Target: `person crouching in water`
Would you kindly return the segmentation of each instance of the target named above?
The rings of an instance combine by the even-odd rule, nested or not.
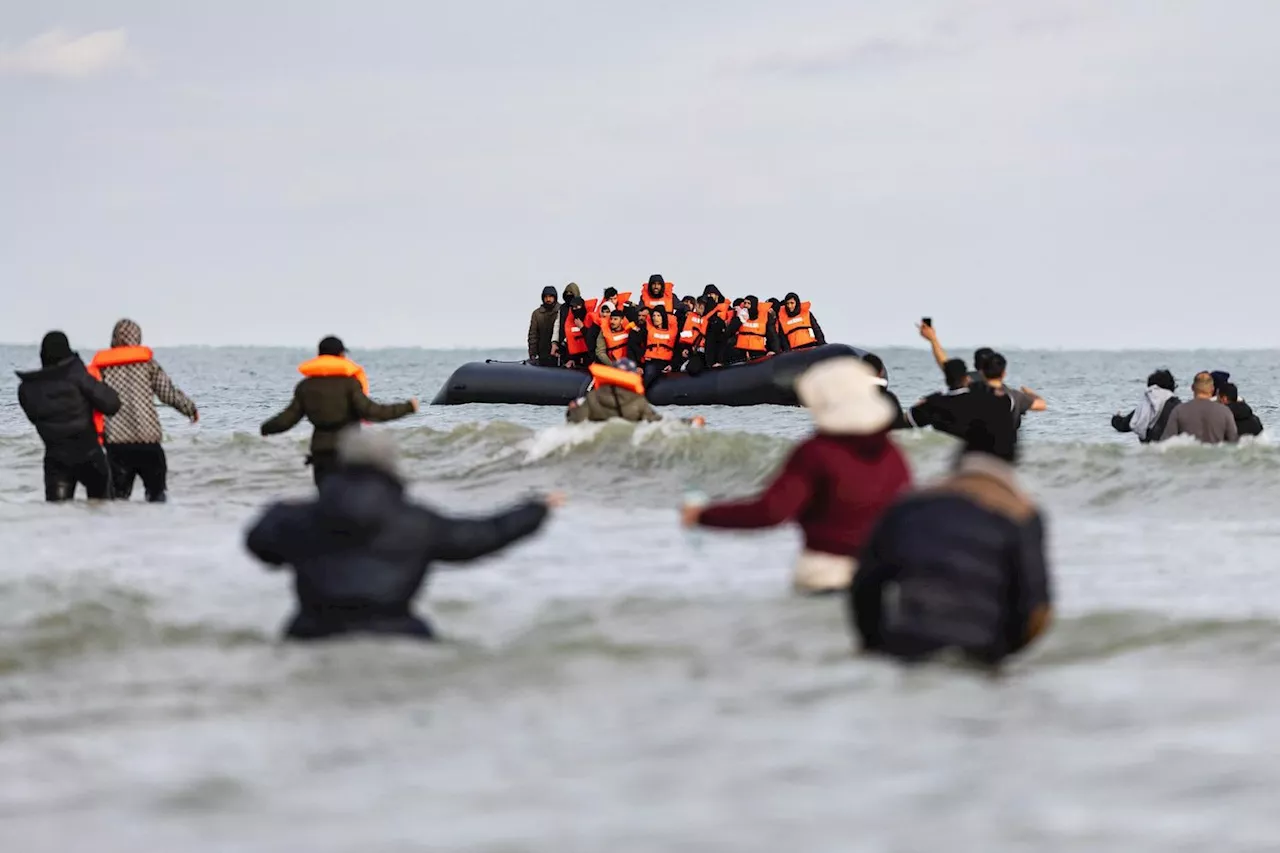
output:
[[[814,595],[847,589],[858,568],[859,554],[875,522],[910,483],[910,474],[903,455],[887,436],[897,414],[881,393],[871,369],[857,358],[843,357],[820,362],[801,375],[796,384],[797,396],[810,413],[817,433],[797,446],[771,485],[757,498],[708,506],[685,506],[682,511],[683,525],[733,529],[764,528],[795,520],[803,529],[805,546],[793,573],[794,590]]]
[[[121,402],[118,393],[91,374],[71,347],[66,335],[59,331],[50,331],[43,339],[40,351],[41,369],[16,373],[19,378],[18,399],[23,412],[35,427],[45,446],[43,465],[46,501],[59,502],[73,499],[77,484],[84,486],[88,498],[96,500],[110,498],[110,472],[101,446],[102,418],[120,411]]]
[[[661,416],[654,410],[645,397],[645,388],[640,370],[630,358],[620,358],[611,366],[591,364],[592,387],[585,395],[571,402],[566,413],[566,419],[569,423],[596,422],[618,419],[634,422],[661,420]]]
[[[90,366],[100,372],[103,381],[120,395],[121,407],[117,413],[106,418],[104,440],[112,477],[112,494],[115,499],[127,500],[131,497],[135,480],[141,477],[146,500],[152,503],[165,502],[167,493],[167,460],[162,446],[163,432],[154,402],[155,398],[186,416],[193,424],[199,420],[197,406],[172,381],[154,357],[150,348],[142,346],[142,331],[138,323],[122,318],[113,329],[110,348],[96,353]]]
[[[1014,470],[1016,440],[1013,425],[1004,417],[991,422],[973,421],[965,432],[965,445],[952,476],[940,484],[905,497],[885,514],[868,540],[848,598],[851,626],[863,650],[916,663],[952,649],[970,661],[991,666],[1024,649],[1046,631],[1051,618],[1051,591],[1045,553],[1043,520],[1031,500],[1019,489]]]
[[[1135,433],[1142,444],[1160,441],[1173,411],[1181,402],[1175,394],[1176,384],[1172,373],[1165,368],[1152,372],[1147,379],[1147,387],[1136,407],[1127,416],[1119,413],[1113,416],[1111,423],[1114,429],[1123,433]]]
[[[335,466],[338,433],[344,428],[361,421],[384,422],[401,418],[418,411],[419,405],[417,398],[395,404],[378,404],[368,397],[368,382],[363,368],[348,359],[342,341],[330,335],[320,342],[317,357],[299,365],[299,372],[306,377],[295,386],[293,398],[284,410],[261,425],[260,432],[264,436],[282,433],[291,429],[305,417],[314,425],[311,452],[306,461],[312,468],[317,487]]]
[[[465,562],[487,556],[539,530],[551,509],[563,503],[559,494],[528,501],[493,516],[477,518],[449,518],[407,499],[393,439],[384,433],[347,427],[337,441],[337,467],[324,482],[315,501],[278,503],[268,508],[247,534],[246,548],[271,567],[289,566],[293,571],[297,608],[284,633],[293,640],[312,640],[352,634],[399,635],[433,640],[432,626],[411,609],[434,561]]]

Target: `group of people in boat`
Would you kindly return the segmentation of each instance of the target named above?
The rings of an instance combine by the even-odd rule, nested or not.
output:
[[[1176,394],[1176,380],[1168,369],[1161,368],[1150,374],[1146,380],[1147,387],[1134,409],[1126,414],[1118,412],[1111,420],[1113,428],[1120,432],[1135,434],[1142,444],[1154,443],[1182,435],[1190,435],[1200,442],[1208,444],[1233,443],[1244,437],[1260,435],[1265,427],[1246,400],[1240,399],[1238,386],[1230,381],[1230,373],[1225,371],[1202,371],[1196,374],[1191,385],[1192,399],[1184,403]]]
[[[540,366],[587,370],[592,364],[610,366],[624,357],[640,365],[646,386],[661,374],[682,370],[694,375],[710,367],[753,360],[777,353],[826,344],[825,336],[809,304],[795,292],[762,301],[753,294],[729,301],[714,283],[705,286],[701,295],[677,297],[673,283],[656,273],[640,288],[638,299],[633,301],[633,292],[606,288],[599,298],[584,299],[577,283],[569,283],[559,296],[554,287],[544,287],[540,304],[532,313],[528,335],[528,362]]]

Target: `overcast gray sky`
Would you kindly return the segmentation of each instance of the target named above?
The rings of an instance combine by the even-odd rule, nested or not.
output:
[[[780,295],[793,288],[810,300],[830,339],[869,345],[916,342],[913,321],[928,313],[949,343],[1063,347],[1269,346],[1280,289],[1280,3],[1264,0],[1217,2],[891,0],[647,0],[219,2],[43,0],[0,9],[0,156],[4,177],[0,199],[0,340],[24,342],[60,326],[83,348],[101,344],[121,314],[143,322],[149,343],[309,344],[334,331],[353,345],[521,345],[542,286],[630,287],[661,271],[683,294],[715,281],[728,294]]]

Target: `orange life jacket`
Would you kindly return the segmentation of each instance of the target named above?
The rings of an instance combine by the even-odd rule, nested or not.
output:
[[[714,309],[714,313],[719,316],[726,326],[731,322],[734,315],[734,310],[731,304],[726,300],[718,303]]]
[[[757,318],[753,320],[748,317],[741,321],[741,326],[735,341],[735,348],[750,352],[764,352],[767,348],[766,331],[770,315],[766,306],[757,306]]]
[[[105,368],[150,362],[153,357],[153,350],[144,346],[124,346],[111,348],[97,352],[87,367],[88,373],[98,381],[102,380],[101,370]],[[100,445],[105,442],[105,418],[103,413],[95,411],[93,418]]]
[[[672,282],[665,282],[663,296],[658,298],[654,298],[650,296],[647,285],[644,286],[641,292],[641,302],[644,307],[651,308],[659,304],[663,305],[664,309],[668,314],[672,314],[674,310],[674,286]]]
[[[670,361],[674,353],[673,345],[676,337],[672,327],[672,322],[669,318],[666,328],[661,329],[651,324],[648,326],[645,353],[645,360]]]
[[[705,334],[708,317],[694,312],[690,312],[685,315],[684,324],[679,335],[679,340],[682,347],[689,347],[696,350],[702,348],[705,341]]]
[[[586,317],[585,326],[597,325],[597,308],[599,304],[599,300],[595,299],[585,300]]]
[[[609,328],[601,328],[601,335],[606,343],[606,354],[611,361],[615,361],[626,356],[630,338],[630,330],[624,329],[616,332]]]
[[[585,331],[588,326],[586,319],[579,321],[571,310],[566,319],[567,324],[564,329],[567,355],[576,356],[587,352],[587,345],[585,337]]]
[[[594,381],[594,387],[617,386],[644,396],[644,389],[642,377],[638,374],[609,366],[594,364],[590,366],[589,371]]]
[[[797,314],[793,316],[779,315],[782,332],[792,350],[816,343],[817,339],[812,329],[812,322],[810,316],[810,302],[803,302],[799,304]]]
[[[369,385],[365,371],[361,366],[342,356],[320,355],[303,363],[298,366],[298,371],[307,377],[342,376],[352,376],[357,378],[363,391],[367,397],[369,390]]]

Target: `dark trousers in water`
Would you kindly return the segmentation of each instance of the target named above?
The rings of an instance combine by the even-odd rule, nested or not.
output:
[[[167,460],[162,446],[157,443],[137,444],[107,444],[107,457],[110,465],[113,497],[119,500],[130,500],[136,478],[140,478],[143,484],[146,500],[150,502],[165,502],[167,487]]]
[[[324,479],[337,468],[337,452],[314,452],[306,458],[306,464],[312,466],[315,485],[319,487]]]
[[[427,641],[435,640],[434,630],[427,621],[411,613],[406,612],[396,615],[384,615],[352,612],[344,616],[300,612],[293,617],[283,633],[288,640],[314,641],[354,635],[391,636],[401,636]]]
[[[73,499],[77,485],[83,485],[89,499],[106,499],[110,497],[110,472],[106,458],[101,449],[95,449],[90,455],[81,461],[72,463],[46,456],[43,463],[46,500],[50,502],[68,501]]]
[[[664,360],[651,360],[645,362],[643,369],[643,382],[646,388],[647,388],[659,377],[663,374],[664,369],[670,366],[671,362]]]

